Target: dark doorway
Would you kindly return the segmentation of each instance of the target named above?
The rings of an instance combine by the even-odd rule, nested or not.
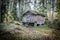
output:
[[[37,24],[37,26],[40,26],[40,24]]]
[[[34,23],[29,23],[28,25],[30,26],[34,26]]]

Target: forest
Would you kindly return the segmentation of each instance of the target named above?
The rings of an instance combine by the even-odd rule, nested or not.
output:
[[[0,0],[0,40],[60,40],[60,0]]]

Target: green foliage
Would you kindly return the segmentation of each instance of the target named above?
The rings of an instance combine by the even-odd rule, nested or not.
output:
[[[13,1],[15,0],[10,0],[8,6],[7,10],[6,8],[7,12],[5,15],[4,22],[13,22],[15,20],[19,20],[17,19],[17,15],[16,8],[17,0]]]
[[[60,19],[60,2],[58,1],[56,5],[56,8],[58,9],[56,9],[58,13],[57,18],[59,21]]]

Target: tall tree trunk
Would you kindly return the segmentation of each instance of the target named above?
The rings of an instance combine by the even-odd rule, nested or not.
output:
[[[5,21],[4,20],[6,12],[6,2],[5,4],[6,0],[0,0],[0,6],[1,6],[0,10],[0,14],[1,20],[0,21],[1,23]]]
[[[60,0],[57,0],[57,6],[56,4],[57,11],[58,13],[57,18],[60,22]]]
[[[0,23],[1,21],[1,0],[0,1]]]

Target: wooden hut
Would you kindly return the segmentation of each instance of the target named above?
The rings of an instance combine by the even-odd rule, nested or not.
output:
[[[33,26],[37,24],[37,26],[44,24],[45,20],[45,16],[42,14],[37,13],[39,12],[33,11],[28,11],[23,14],[23,19],[22,17],[23,24],[28,26],[29,25]]]

